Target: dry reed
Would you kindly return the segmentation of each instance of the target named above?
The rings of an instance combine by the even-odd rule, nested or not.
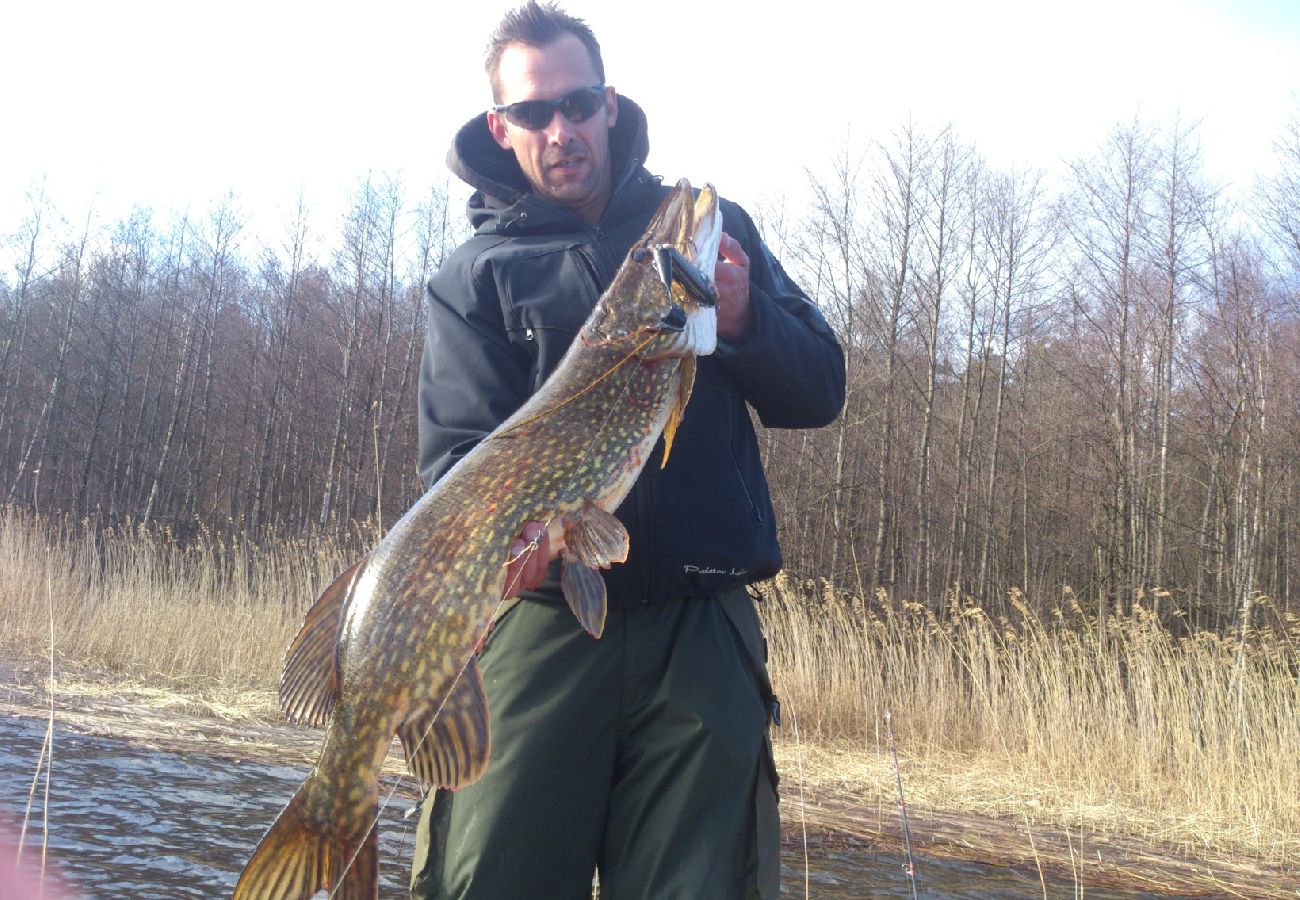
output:
[[[784,704],[798,709],[804,741],[820,747],[819,779],[876,784],[882,805],[893,795],[882,716],[889,709],[906,766],[911,805],[1029,819],[1143,837],[1188,852],[1246,853],[1285,867],[1300,861],[1300,626],[1295,616],[1273,615],[1276,626],[1226,638],[1205,632],[1175,638],[1142,606],[1109,619],[1103,634],[1068,588],[1050,617],[1039,617],[1015,594],[1009,600],[1014,618],[992,618],[970,602],[951,601],[940,617],[913,603],[899,610],[779,577],[764,592],[763,616],[770,644],[772,674]]]
[[[898,610],[780,577],[766,586],[761,608],[770,643],[772,676],[786,708],[797,713],[803,742],[797,762],[789,744],[779,748],[787,774],[803,768],[810,786],[848,786],[889,815],[897,795],[881,715],[890,709],[911,807],[970,812],[1141,837],[1188,852],[1242,853],[1286,867],[1300,858],[1300,623],[1276,614],[1277,627],[1226,637],[1203,632],[1176,639],[1139,605],[1131,615],[1112,617],[1103,635],[1067,589],[1055,612],[1040,618],[1017,595],[1009,599],[1014,618],[993,618],[969,602],[951,602],[941,617],[912,604]],[[35,658],[45,654],[52,615],[62,661],[185,692],[213,703],[268,710],[284,651],[315,594],[356,557],[370,532],[346,538],[233,540],[202,532],[181,546],[162,531],[138,529],[96,532],[67,523],[50,523],[11,510],[0,514],[0,650]]]
[[[346,566],[354,541],[273,537],[256,542],[241,538],[230,539],[202,531],[182,546],[165,530],[135,528],[93,532],[66,522],[48,522],[9,509],[0,514],[0,648],[28,656],[36,652],[53,616],[61,662],[229,699],[248,692],[274,691],[283,654],[316,593]],[[47,600],[47,584],[54,600]]]

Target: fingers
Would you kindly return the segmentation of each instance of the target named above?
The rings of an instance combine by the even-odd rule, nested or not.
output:
[[[749,258],[739,242],[724,232],[721,237],[719,248],[721,259],[716,265],[714,276],[719,295],[717,318],[717,334],[719,338],[732,343],[742,343],[749,335],[752,328],[752,317],[749,299]]]
[[[750,264],[750,260],[740,243],[723,231],[721,237],[719,251],[722,260],[726,263],[743,267],[747,269]]]
[[[715,267],[715,282],[724,300],[741,293],[747,295],[750,261],[740,243],[724,232],[721,236],[719,251],[721,259]]]
[[[525,525],[519,538],[514,541],[511,547],[511,558],[513,559],[521,554],[531,545],[538,543],[546,534],[545,524],[535,521],[529,521]]]
[[[549,538],[545,524],[534,521],[526,523],[519,537],[512,542],[509,549],[507,571],[503,598],[511,597],[523,591],[536,589],[545,578],[550,559]]]

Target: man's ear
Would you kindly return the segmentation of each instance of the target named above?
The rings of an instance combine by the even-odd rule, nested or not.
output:
[[[504,117],[490,109],[486,114],[488,127],[494,139],[501,148],[508,150],[512,149]]]
[[[612,86],[606,88],[606,96],[605,101],[608,120],[608,127],[612,129],[616,124],[618,113],[618,95]]]

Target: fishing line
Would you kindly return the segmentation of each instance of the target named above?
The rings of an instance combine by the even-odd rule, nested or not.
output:
[[[587,394],[613,374],[646,347],[654,339],[660,335],[652,332],[648,337],[630,351],[621,359],[577,393],[560,401],[553,406],[510,426],[510,427],[488,436],[484,440],[497,440],[525,426],[533,423],[551,414]],[[597,438],[608,421],[608,415],[606,421],[596,433]],[[640,361],[632,373],[634,377],[640,366]],[[626,395],[626,385],[619,399]],[[572,482],[565,488],[573,486]]]
[[[611,367],[576,394],[539,413],[511,426],[510,431],[538,420],[583,396],[607,379],[635,357],[636,363],[620,390],[615,402],[609,406],[593,438],[581,451],[579,462],[585,459],[600,436],[606,429],[619,402],[625,398],[645,360],[641,352],[660,334],[653,332]],[[399,773],[395,782],[378,805],[375,815],[337,878],[337,882],[328,895],[328,900],[332,900],[341,888],[343,881],[384,813],[391,803],[394,795],[410,774],[408,766]],[[423,746],[464,673],[477,654],[472,652],[456,674],[420,738],[411,750],[410,756],[415,756]],[[496,604],[492,614],[473,645],[480,648],[498,620],[498,614],[507,601],[514,599],[513,592],[521,572],[517,572]],[[541,534],[527,545],[517,559],[522,560],[529,558],[540,549]],[[573,466],[573,473],[563,492],[566,496],[578,478],[579,466]],[[546,521],[542,534],[546,534],[558,515],[554,513]],[[508,431],[488,437],[495,440]],[[427,792],[420,802],[428,799]]]
[[[917,884],[918,880],[910,833],[909,821],[894,736],[892,729],[892,716],[887,708],[883,713],[894,766],[894,770],[899,798],[899,806],[907,863],[905,869],[908,879],[912,897],[916,900],[918,893]]]

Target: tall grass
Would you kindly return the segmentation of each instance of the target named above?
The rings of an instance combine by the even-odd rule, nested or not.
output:
[[[896,610],[779,578],[770,585],[762,610],[769,637],[773,677],[785,704],[796,710],[805,740],[882,754],[882,714],[890,711],[898,741],[914,761],[908,772],[923,794],[944,806],[974,806],[985,812],[1021,814],[1025,810],[1057,822],[1113,828],[1199,849],[1247,851],[1278,863],[1300,862],[1300,620],[1273,612],[1269,626],[1228,637],[1202,632],[1176,638],[1139,604],[1130,615],[1110,617],[1103,632],[1068,589],[1046,619],[1032,612],[1019,595],[1009,599],[1014,616],[994,619],[970,602],[952,602],[940,617],[913,603]]]
[[[1272,612],[1268,626],[1228,637],[1202,632],[1176,638],[1139,605],[1127,616],[1111,616],[1104,633],[1067,589],[1050,616],[1038,616],[1019,596],[1010,597],[1011,618],[993,618],[969,602],[952,602],[940,617],[912,604],[896,609],[780,577],[766,586],[762,613],[770,644],[772,676],[786,709],[797,716],[805,751],[830,761],[820,781],[876,782],[882,808],[894,799],[882,715],[890,711],[912,803],[1136,834],[1189,849],[1243,852],[1283,865],[1300,861],[1300,621]],[[42,659],[48,647],[51,608],[59,659],[205,695],[274,691],[285,648],[317,592],[357,557],[372,536],[359,531],[347,537],[232,539],[201,533],[181,547],[164,531],[134,529],[98,533],[9,511],[0,515],[0,650]]]
[[[130,529],[93,532],[70,523],[38,520],[13,510],[0,512],[0,648],[17,653],[44,653],[52,610],[57,653],[62,661],[180,686],[188,685],[231,694],[275,688],[283,654],[317,592],[354,559],[359,541],[333,538],[303,539],[271,536],[229,539],[202,531],[182,546],[165,530]]]

